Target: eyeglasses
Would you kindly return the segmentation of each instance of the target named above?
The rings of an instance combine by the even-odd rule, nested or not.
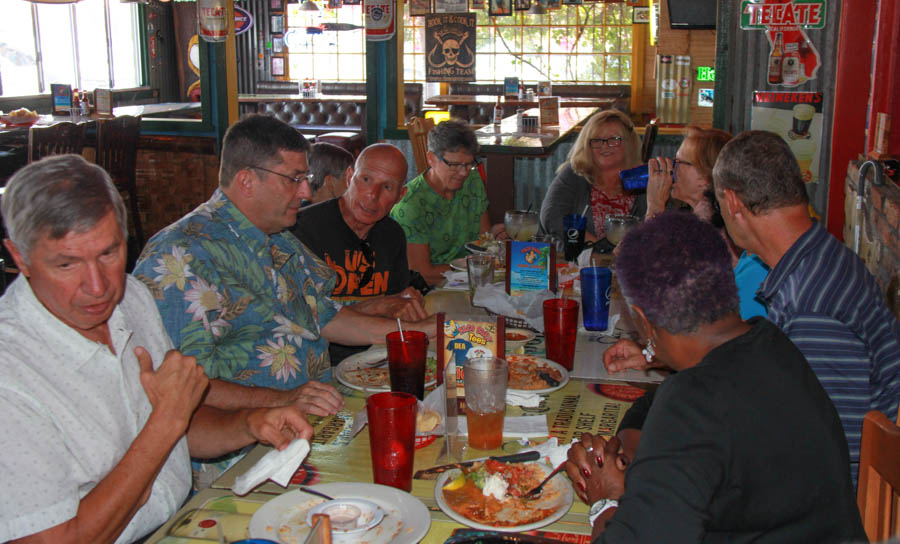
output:
[[[449,168],[453,170],[472,170],[478,166],[478,160],[473,160],[472,162],[464,163],[455,163],[449,162],[440,155],[436,154],[437,157]]]
[[[279,172],[256,166],[250,166],[247,168],[251,168],[277,175],[288,180],[292,183],[294,188],[298,187],[300,185],[305,182],[310,182],[312,178],[309,172],[302,173],[296,176],[291,176]]]
[[[693,163],[683,160],[676,158],[673,161],[674,167],[677,171],[677,169],[680,165],[687,166],[693,166]]]
[[[360,249],[363,253],[363,257],[368,265],[361,278],[359,284],[359,289],[366,285],[372,278],[374,274],[375,263],[374,254],[370,243],[366,240],[360,240]]]
[[[623,138],[619,136],[615,136],[607,138],[592,138],[589,140],[589,144],[592,149],[601,149],[605,145],[611,148],[620,146],[623,140]]]

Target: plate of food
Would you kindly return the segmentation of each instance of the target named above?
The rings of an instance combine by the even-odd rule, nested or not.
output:
[[[565,386],[569,380],[569,374],[567,370],[557,363],[550,360],[530,355],[507,353],[506,359],[509,365],[509,376],[508,389],[519,392],[543,394],[555,391]]]
[[[0,113],[0,122],[2,122],[8,126],[29,126],[35,123],[39,119],[39,114],[32,110],[25,108],[19,108],[6,114]]]
[[[504,463],[490,459],[484,462],[442,473],[435,483],[435,499],[441,510],[455,521],[476,529],[509,532],[517,532],[534,530],[555,522],[568,512],[573,503],[574,495],[570,481],[562,474],[558,474],[547,483],[538,497],[524,500],[522,495],[539,484],[553,469],[544,463]]]
[[[370,544],[395,543],[418,543],[430,529],[430,516],[426,506],[410,494],[391,487],[369,483],[341,482],[320,484],[310,487],[337,499],[361,499],[375,504],[384,513],[381,521],[361,534],[344,535],[335,534],[335,542],[366,542]],[[310,527],[307,523],[307,514],[327,500],[298,489],[282,494],[267,502],[251,517],[248,534],[252,538],[266,538],[285,544],[303,543],[310,532]]]
[[[461,271],[467,271],[466,257],[460,257],[449,262],[449,266],[454,270]]]
[[[390,391],[390,378],[388,366],[386,362],[387,354],[386,347],[381,346],[350,356],[337,365],[334,372],[338,381],[348,387],[360,391],[369,392]],[[436,352],[428,351],[426,358],[425,386],[429,387],[436,383],[436,371],[437,361]]]
[[[516,328],[507,328],[505,331],[505,338],[506,346],[515,348],[523,345],[535,338],[535,332],[526,329]]]

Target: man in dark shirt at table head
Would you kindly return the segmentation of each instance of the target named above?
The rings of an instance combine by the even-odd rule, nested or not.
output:
[[[374,144],[364,149],[357,159],[347,189],[341,197],[328,200],[301,210],[292,232],[310,249],[335,271],[338,277],[331,297],[365,314],[416,321],[427,317],[421,294],[409,285],[410,280],[406,252],[406,240],[402,228],[387,214],[406,192],[407,160],[399,149],[389,144]],[[365,349],[332,343],[329,349],[332,364],[336,364],[348,356]]]

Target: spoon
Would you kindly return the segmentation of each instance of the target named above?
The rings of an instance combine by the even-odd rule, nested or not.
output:
[[[522,495],[523,500],[524,499],[536,498],[541,493],[543,488],[553,477],[564,469],[566,464],[566,460],[558,466],[539,484],[534,488]]]

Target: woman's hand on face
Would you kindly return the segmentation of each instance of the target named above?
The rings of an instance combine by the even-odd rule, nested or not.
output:
[[[614,437],[607,441],[598,435],[586,433],[581,436],[581,441],[573,444],[567,454],[566,471],[570,479],[575,485],[576,493],[585,503],[589,505],[603,498],[618,499],[624,492],[624,469],[619,468],[617,461],[620,444],[619,439]]]
[[[670,158],[657,157],[650,160],[648,164],[649,172],[647,191],[647,197],[648,207],[646,217],[650,218],[664,211],[666,203],[670,199],[673,182],[672,174],[674,165]]]

